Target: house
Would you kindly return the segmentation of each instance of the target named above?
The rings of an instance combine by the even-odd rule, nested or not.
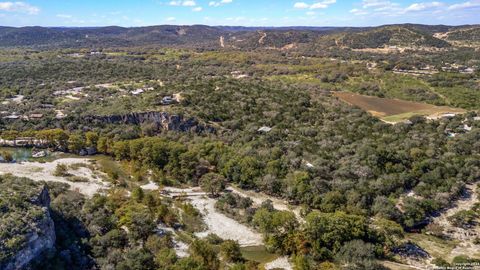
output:
[[[43,118],[43,114],[32,114],[28,117],[31,119],[39,119]]]
[[[172,97],[170,96],[166,96],[162,98],[161,104],[164,105],[169,105],[173,103],[174,101]]]
[[[51,104],[41,104],[40,107],[43,108],[47,109],[51,109],[55,108],[55,106]]]
[[[259,127],[258,132],[260,132],[267,133],[271,131],[273,129],[270,127],[264,126],[260,128]]]
[[[180,103],[182,101],[182,97],[181,93],[175,93],[177,94],[173,94],[173,100],[178,103]]]
[[[23,101],[24,97],[23,95],[16,95],[10,99],[11,101],[17,103],[21,103]]]
[[[137,89],[133,91],[130,93],[134,95],[139,95],[145,92],[144,89]]]
[[[476,71],[472,68],[467,68],[461,71],[460,72],[460,73],[467,74],[472,74]]]
[[[464,124],[463,129],[466,131],[471,131],[472,129],[472,127],[466,124]]]
[[[56,114],[55,118],[58,119],[62,119],[66,117],[66,114],[61,110],[56,110],[56,112],[55,110]]]
[[[452,118],[456,116],[456,114],[454,113],[444,113],[446,114],[442,114],[441,117],[444,118]]]
[[[457,136],[457,134],[452,132],[448,132],[447,135],[448,137],[453,138]]]
[[[246,74],[242,74],[242,72],[240,71],[232,71],[231,73],[232,77],[236,79],[240,79],[250,77]]]
[[[4,117],[3,118],[3,119],[7,119],[14,120],[20,119],[21,116],[15,113],[12,114]]]

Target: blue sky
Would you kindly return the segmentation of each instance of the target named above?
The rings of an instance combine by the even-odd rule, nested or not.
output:
[[[138,26],[168,24],[189,24],[263,26],[371,26],[396,23],[450,24],[480,24],[480,0],[440,0],[434,1],[412,0],[256,0],[80,0],[39,0],[5,1],[0,0],[0,25],[9,26],[105,26],[109,25],[132,26]]]

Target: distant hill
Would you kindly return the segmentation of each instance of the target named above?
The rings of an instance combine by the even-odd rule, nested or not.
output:
[[[385,26],[362,32],[356,33],[346,33],[338,41],[340,45],[355,49],[374,48],[381,48],[387,46],[395,46],[410,47],[414,46],[444,48],[451,47],[449,43],[443,40],[434,37],[430,34],[422,31],[417,28],[409,26],[410,27],[400,26]]]
[[[14,28],[6,27],[0,28],[0,47],[25,46],[73,47],[90,46],[116,46],[151,45],[157,44],[162,45],[172,45],[195,44],[200,45],[211,42],[220,36],[222,30],[214,27],[196,25],[192,26],[173,26],[166,25],[162,26],[141,27],[135,28],[109,27],[87,28],[55,28],[33,27]]]
[[[475,27],[458,29],[453,31],[448,32],[447,36],[447,40],[456,41],[480,41],[480,25]]]
[[[294,49],[300,44],[305,44],[326,47],[344,47],[356,49],[371,48],[381,48],[386,46],[419,47],[427,47],[446,48],[451,46],[449,40],[480,40],[479,26],[448,26],[440,25],[436,26],[409,24],[375,27],[354,28],[350,27],[261,27],[211,26],[199,25],[185,26],[167,25],[144,27],[126,28],[114,26],[109,27],[69,28],[55,27],[51,28],[39,27],[24,27],[20,28],[8,27],[0,27],[0,47],[73,48],[83,47],[87,48],[133,46],[172,46],[217,49],[221,47],[241,49],[275,48],[282,49]]]

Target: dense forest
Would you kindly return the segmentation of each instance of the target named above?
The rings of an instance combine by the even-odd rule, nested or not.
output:
[[[262,234],[268,252],[288,256],[295,269],[385,269],[381,261],[395,260],[398,253],[413,244],[408,234],[421,234],[432,229],[432,220],[459,199],[480,180],[479,64],[478,48],[449,43],[449,38],[459,40],[472,29],[411,25],[360,29],[241,29],[199,26],[185,27],[170,26],[133,29],[115,27],[94,29],[20,28],[0,28],[0,94],[1,102],[0,137],[5,145],[32,147],[76,155],[99,155],[122,167],[124,171],[103,170],[110,189],[89,197],[73,190],[66,184],[36,182],[8,175],[0,177],[0,207],[1,221],[0,266],[27,243],[22,236],[36,229],[25,226],[18,230],[18,216],[37,222],[48,211],[55,225],[55,247],[30,263],[29,269],[258,269],[259,263],[244,257],[237,242],[211,234],[204,238],[196,237],[205,227],[202,215],[187,199],[169,197],[156,190],[145,190],[140,187],[151,182],[161,187],[200,187],[216,200],[215,209]],[[334,96],[341,91],[461,109],[466,113],[435,117],[412,114],[395,123],[386,122],[377,112],[367,112]],[[256,206],[252,200],[224,190],[229,186],[257,192],[286,202],[300,209],[299,213],[276,209],[270,200]],[[475,226],[479,216],[476,208],[455,216],[450,222],[458,227]],[[48,206],[24,202],[41,188],[48,190],[51,200]],[[174,247],[178,238],[189,245],[188,256],[178,256]],[[405,46],[414,44],[404,51],[379,52],[374,50]],[[438,30],[455,33],[445,40],[433,36]],[[227,44],[241,38],[242,42],[218,48],[221,35]],[[68,176],[68,167],[57,166],[56,175]],[[2,149],[2,161],[12,161],[12,156]],[[437,265],[451,264],[432,254]],[[455,262],[474,260],[465,256]],[[22,192],[12,197],[10,189]]]

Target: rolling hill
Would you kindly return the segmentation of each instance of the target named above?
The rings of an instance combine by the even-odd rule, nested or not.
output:
[[[450,47],[450,43],[434,37],[430,34],[417,29],[417,28],[401,26],[386,26],[358,33],[345,33],[339,41],[340,45],[355,49],[376,48],[380,48],[388,46],[395,46],[410,47],[414,46],[421,47],[428,47],[443,48]]]
[[[51,28],[39,27],[24,27],[20,28],[8,27],[0,27],[0,47],[28,47],[45,48],[142,46],[148,45],[157,46],[180,46],[196,48],[219,48],[223,46],[227,48],[247,49],[270,48],[294,48],[299,44],[318,45],[357,49],[374,48],[381,48],[390,46],[447,48],[453,45],[448,41],[467,40],[480,40],[480,28],[471,26],[462,26],[456,27],[406,24],[364,28],[338,27],[283,27],[279,28],[269,27],[245,27],[219,26],[215,27],[202,25],[182,26],[168,25],[128,28],[113,26],[107,27],[67,28],[55,27]],[[442,34],[449,38],[443,38]],[[223,38],[223,43],[219,41]]]

